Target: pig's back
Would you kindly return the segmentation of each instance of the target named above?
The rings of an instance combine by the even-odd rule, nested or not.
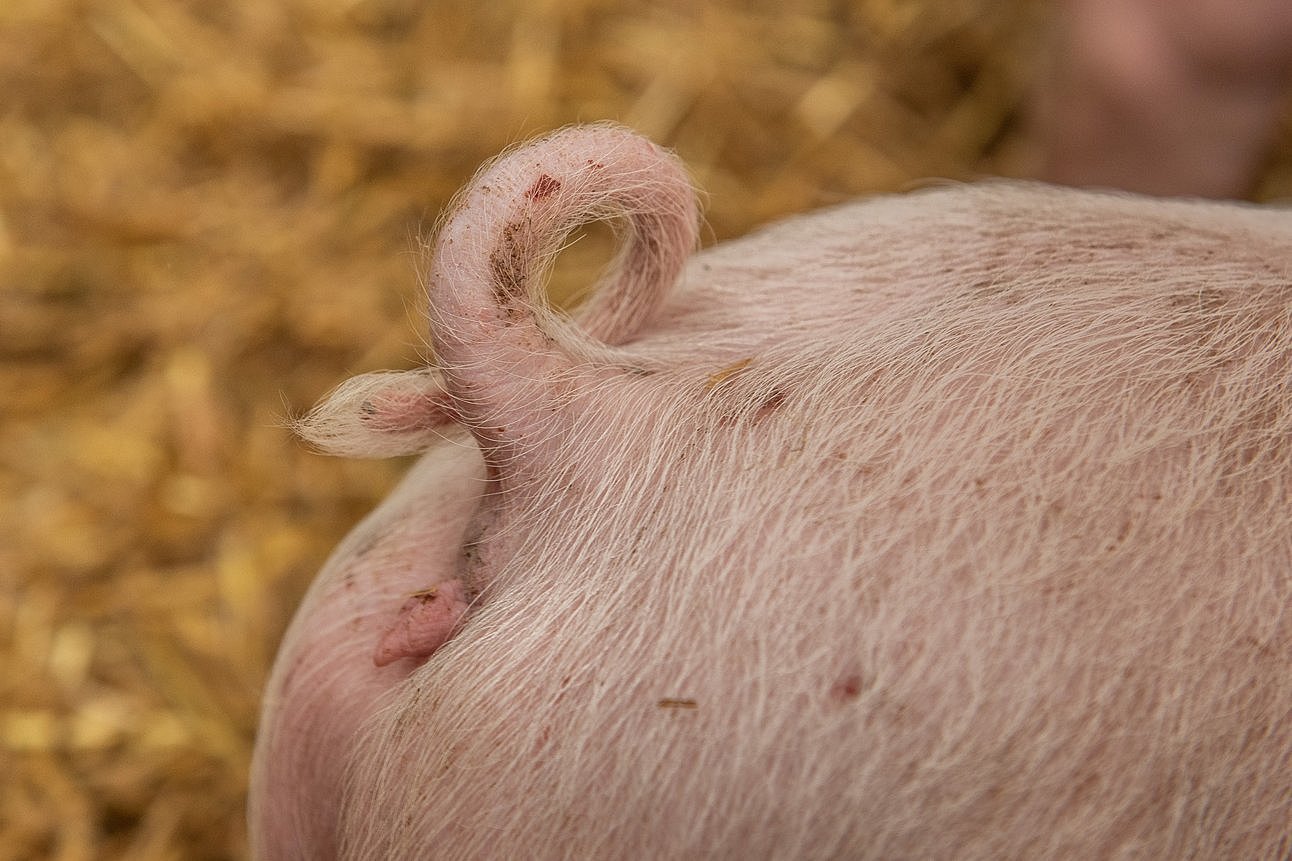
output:
[[[356,857],[417,857],[430,845],[444,857],[1277,857],[1292,841],[1292,636],[1286,611],[1292,592],[1292,220],[1288,213],[998,185],[940,189],[818,213],[697,255],[657,321],[618,353],[626,370],[587,393],[512,521],[522,536],[469,625],[409,679],[370,724],[354,762],[344,831]]]

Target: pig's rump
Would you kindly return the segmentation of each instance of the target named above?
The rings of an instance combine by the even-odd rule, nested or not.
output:
[[[335,830],[342,854],[358,858],[827,858],[1274,857],[1292,851],[1292,396],[1292,213],[1002,185],[942,188],[820,212],[693,256],[676,291],[640,336],[597,357],[594,372],[557,380],[541,465],[509,488],[507,515],[470,541],[510,543],[471,584],[477,606],[444,648],[336,707],[352,724]],[[459,505],[473,510],[484,486],[476,478]],[[406,504],[393,518],[436,516]]]

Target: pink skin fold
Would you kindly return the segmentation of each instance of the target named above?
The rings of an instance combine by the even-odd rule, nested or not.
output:
[[[467,612],[469,603],[461,580],[452,579],[415,593],[407,599],[400,609],[396,622],[379,641],[373,659],[375,666],[382,667],[406,657],[423,658],[431,655],[448,640]]]
[[[255,835],[254,858],[335,858],[335,828],[342,802],[348,753],[361,726],[378,710],[385,697],[407,680],[419,663],[397,655],[433,651],[424,636],[430,629],[446,635],[445,619],[429,625],[424,616],[411,619],[422,624],[423,638],[400,639],[398,608],[432,584],[451,583],[472,505],[484,482],[479,456],[461,432],[448,432],[459,444],[438,446],[425,455],[381,507],[362,522],[338,548],[312,585],[286,634],[265,693],[264,712],[257,738],[249,808],[250,830]],[[440,594],[458,595],[453,586],[439,586]],[[394,645],[379,650],[388,639]]]

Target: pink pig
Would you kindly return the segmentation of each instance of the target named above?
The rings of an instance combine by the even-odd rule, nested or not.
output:
[[[249,808],[259,858],[1277,858],[1292,851],[1292,210],[1089,193],[1012,182],[936,188],[806,215],[693,255],[698,211],[685,173],[673,156],[618,126],[569,128],[513,151],[483,170],[455,203],[430,252],[426,277],[436,369],[362,377],[341,388],[302,425],[306,436],[341,454],[426,453],[398,490],[343,542],[312,588],[286,637],[268,688]],[[591,300],[570,320],[541,301],[542,273],[576,225],[610,217],[622,226],[622,251]]]

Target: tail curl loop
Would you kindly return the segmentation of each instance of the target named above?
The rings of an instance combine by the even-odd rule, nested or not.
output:
[[[696,196],[677,158],[626,128],[609,124],[568,127],[507,153],[482,169],[459,196],[433,244],[428,279],[431,338],[449,397],[486,452],[510,447],[541,419],[544,389],[562,373],[591,360],[601,348],[626,342],[651,318],[677,278],[698,237]],[[541,296],[543,275],[570,232],[584,223],[615,218],[624,223],[620,252],[571,327],[548,307]]]

